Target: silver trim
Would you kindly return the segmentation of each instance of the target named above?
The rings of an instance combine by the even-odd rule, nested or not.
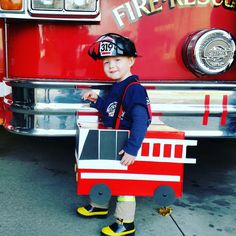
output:
[[[225,72],[227,70],[232,66],[234,60],[235,48],[235,43],[233,38],[230,33],[224,30],[214,28],[210,29],[205,29],[196,32],[188,36],[185,41],[182,51],[183,60],[187,68],[195,74],[200,75],[206,75],[204,74],[214,75]]]
[[[185,131],[187,137],[234,137],[236,134],[236,104],[235,100],[236,94],[236,83],[218,83],[204,82],[192,83],[184,82],[178,83],[174,82],[164,83],[153,83],[143,82],[142,84],[146,87],[151,101],[151,105],[154,115],[153,120],[153,124],[165,124],[180,130]],[[79,122],[85,122],[92,126],[96,126],[98,122],[98,118],[95,114],[96,110],[89,107],[88,103],[83,101],[80,97],[81,89],[86,87],[94,89],[101,95],[109,89],[111,83],[97,82],[92,83],[84,82],[64,82],[21,80],[8,80],[12,87],[13,95],[13,101],[5,101],[10,105],[10,109],[13,113],[12,124],[6,127],[9,131],[26,135],[45,136],[72,136],[76,134],[77,118],[76,113],[80,112]],[[209,114],[207,125],[202,125],[203,117],[206,112],[205,96],[210,95]],[[223,109],[227,109],[227,123],[223,126],[221,125],[222,113],[226,111]],[[227,108],[222,105],[224,95],[228,100]]]
[[[177,88],[183,88],[187,89],[196,88],[203,90],[207,88],[210,89],[215,89],[222,90],[222,88],[226,88],[230,89],[232,88],[236,89],[236,82],[232,81],[217,82],[213,81],[214,82],[208,81],[210,82],[204,81],[193,82],[183,81],[184,82],[169,81],[166,83],[158,81],[154,83],[155,82],[142,81],[141,83],[144,87],[148,88],[151,87],[152,89],[165,88],[172,88],[173,91]],[[93,81],[86,82],[84,81],[79,81],[75,82],[71,81],[54,81],[50,80],[46,81],[44,80],[35,80],[35,78],[21,78],[17,80],[10,77],[7,81],[17,87],[29,87],[33,88],[37,87],[34,85],[40,85],[40,87],[44,87],[47,88],[51,86],[56,87],[58,86],[62,88],[66,87],[70,87],[71,88],[76,86],[78,87],[82,87],[89,86],[87,87],[102,86],[109,86],[113,84],[109,82]]]
[[[226,69],[230,67],[234,60],[235,44],[230,34],[227,32],[223,30],[216,29],[212,29],[205,33],[200,37],[196,43],[194,51],[194,55],[196,59],[196,63],[198,64],[199,68],[203,73],[212,75],[220,73],[226,70]],[[204,43],[209,35],[216,34],[220,34],[230,41],[231,43],[232,55],[231,59],[229,60],[227,64],[222,67],[213,70],[211,67],[211,69],[206,66],[202,61],[201,55],[200,53],[202,49]],[[219,39],[217,38],[213,38],[211,42],[212,44],[213,40]],[[229,42],[228,43],[229,45]]]

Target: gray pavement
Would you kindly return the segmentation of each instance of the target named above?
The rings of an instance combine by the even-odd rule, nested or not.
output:
[[[75,178],[73,167],[74,163],[74,138],[52,138],[48,139],[42,138],[20,136],[11,134],[0,128],[0,235],[7,236],[94,236],[99,235],[99,229],[113,221],[112,212],[107,219],[85,219],[77,217],[75,210],[76,206],[86,203],[87,197],[77,197]],[[197,157],[197,165],[185,165],[184,196],[173,205],[173,212],[171,216],[163,217],[158,214],[153,200],[149,198],[137,198],[136,226],[137,230],[136,236],[231,236],[236,235],[236,151],[236,140],[210,139],[199,139],[198,149],[194,148],[190,151]],[[111,202],[111,212],[115,209],[115,197]]]

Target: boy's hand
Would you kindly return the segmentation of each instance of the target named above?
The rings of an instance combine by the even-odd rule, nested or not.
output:
[[[98,96],[94,91],[90,90],[88,91],[87,91],[82,94],[82,98],[85,100],[88,100],[95,103],[97,101],[98,97]]]
[[[135,156],[131,155],[127,153],[123,150],[122,149],[119,153],[119,155],[123,155],[122,159],[121,160],[121,164],[126,166],[130,166],[129,165],[134,163],[135,161]]]

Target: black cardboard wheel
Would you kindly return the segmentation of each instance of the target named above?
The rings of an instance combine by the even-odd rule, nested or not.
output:
[[[93,186],[90,191],[90,200],[94,203],[98,204],[99,205],[103,205],[109,202],[109,201],[111,197],[111,192],[108,186],[104,184],[97,184]]]
[[[157,206],[165,207],[169,205],[173,204],[176,198],[174,190],[171,187],[167,186],[160,186],[155,190],[154,197],[154,201],[159,205]]]

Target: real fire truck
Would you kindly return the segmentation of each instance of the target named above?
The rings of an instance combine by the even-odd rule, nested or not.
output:
[[[87,54],[88,47],[102,34],[112,32],[127,36],[135,42],[139,56],[132,71],[139,74],[143,85],[147,88],[150,99],[153,116],[153,124],[166,124],[184,132],[187,137],[193,136],[200,137],[234,137],[236,130],[236,104],[235,100],[236,78],[235,52],[236,22],[236,0],[96,0],[0,0],[0,123],[11,132],[27,135],[42,136],[74,136],[76,132],[76,124],[77,116],[94,118],[95,124],[97,120],[96,111],[85,104],[80,98],[81,89],[91,88],[95,90],[102,96],[110,86],[110,82],[106,79],[101,66],[98,62],[94,62]]]

